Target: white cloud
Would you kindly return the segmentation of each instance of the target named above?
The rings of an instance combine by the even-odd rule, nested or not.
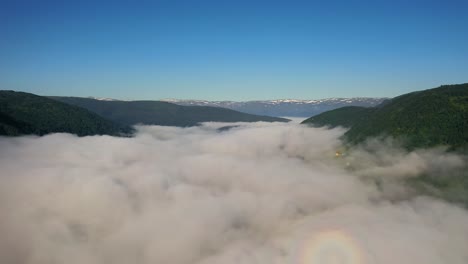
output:
[[[456,206],[408,192],[400,179],[427,172],[445,172],[465,166],[463,158],[435,149],[408,153],[386,142],[375,142],[349,152],[343,159],[333,157],[340,144],[341,129],[330,130],[278,123],[241,123],[220,133],[217,128],[232,124],[208,123],[201,127],[185,128],[142,126],[135,138],[118,138],[103,136],[78,138],[67,134],[55,134],[42,137],[0,138],[0,263],[114,263],[169,263],[173,264],[250,263],[313,263],[314,259],[326,263],[353,263],[354,259],[366,263],[468,263],[468,212]],[[372,178],[384,181],[384,187],[377,188]]]

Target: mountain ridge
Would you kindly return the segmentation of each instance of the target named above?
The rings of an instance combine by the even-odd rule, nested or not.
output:
[[[195,126],[202,122],[254,122],[258,121],[273,122],[288,122],[288,119],[261,115],[254,115],[240,112],[225,108],[206,106],[183,106],[167,102],[147,100],[129,101],[100,100],[80,97],[49,97],[49,98],[66,103],[84,108],[112,121],[127,125],[145,124],[150,125],[181,126]]]
[[[319,126],[343,126],[351,128],[344,135],[344,139],[351,143],[359,143],[370,137],[387,136],[404,139],[406,146],[410,149],[421,147],[430,147],[440,145],[446,145],[452,148],[468,148],[468,83],[455,85],[445,85],[435,88],[403,94],[387,101],[377,107],[357,109],[354,113],[342,108],[320,114],[305,120],[301,123]],[[346,118],[342,118],[345,114],[350,115]]]
[[[366,107],[375,106],[390,98],[384,97],[335,97],[319,99],[293,99],[289,98],[283,99],[261,100],[236,101],[230,100],[213,100],[191,99],[184,99],[168,98],[157,100],[124,100],[105,97],[79,97],[86,98],[102,101],[121,101],[125,102],[144,101],[158,101],[171,103],[184,106],[208,106],[224,108],[255,115],[279,117],[309,117],[326,111],[331,110],[345,106],[364,106]]]
[[[345,98],[335,97],[337,98],[315,99],[310,100],[292,99],[258,100],[248,101],[219,101],[166,99],[163,100],[181,105],[200,105],[221,107],[247,113],[259,115],[278,116],[303,117],[309,117],[326,111],[331,110],[345,106],[376,106],[389,98],[381,97],[361,97]]]
[[[79,136],[100,135],[125,136],[132,133],[133,129],[127,126],[117,124],[109,120],[103,118],[87,110],[50,99],[46,97],[36,95],[29,93],[6,90],[0,90],[0,135],[10,136],[27,135],[43,135],[51,133],[71,133]]]

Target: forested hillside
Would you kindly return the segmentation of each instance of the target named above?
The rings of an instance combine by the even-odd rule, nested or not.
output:
[[[374,108],[361,107],[355,106],[348,106],[325,112],[321,114],[311,117],[307,119],[302,122],[304,124],[310,124],[317,127],[326,126],[333,128],[338,126],[347,127],[347,128],[351,127],[356,123],[368,117],[374,110]]]
[[[0,135],[6,135],[11,136],[32,134],[41,135],[58,132],[63,132],[75,134],[80,136],[93,135],[125,135],[132,131],[131,127],[119,125],[103,118],[85,109],[63,103],[44,97],[22,92],[6,91],[0,91]]]
[[[401,139],[405,142],[405,146],[411,149],[419,147],[428,147],[440,145],[446,145],[454,149],[466,148],[468,144],[468,83],[458,85],[445,85],[437,88],[405,94],[392,99],[377,107],[364,109],[355,109],[343,108],[327,112],[304,121],[305,124],[351,127],[343,136],[349,143],[359,143],[370,137],[381,136],[390,136]]]

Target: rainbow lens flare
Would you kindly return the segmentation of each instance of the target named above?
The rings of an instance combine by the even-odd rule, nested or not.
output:
[[[359,246],[353,238],[341,230],[325,230],[313,235],[310,239],[306,240],[301,250],[300,257],[300,264],[365,264],[364,256]]]

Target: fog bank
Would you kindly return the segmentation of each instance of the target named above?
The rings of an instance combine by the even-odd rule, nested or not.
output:
[[[202,126],[188,128],[141,126],[135,138],[118,138],[106,136],[78,137],[67,134],[56,134],[40,137],[0,138],[0,263],[52,264],[59,263],[82,264],[113,263],[221,264],[242,263],[383,263],[468,263],[468,212],[460,207],[416,193],[404,184],[405,180],[423,173],[443,176],[448,172],[465,168],[466,162],[463,157],[445,153],[443,149],[419,150],[408,154],[394,142],[374,140],[347,152],[341,157],[335,157],[335,152],[342,148],[339,138],[345,131],[341,129],[310,128],[294,123],[240,123],[226,130],[218,129],[233,124],[207,123]]]

